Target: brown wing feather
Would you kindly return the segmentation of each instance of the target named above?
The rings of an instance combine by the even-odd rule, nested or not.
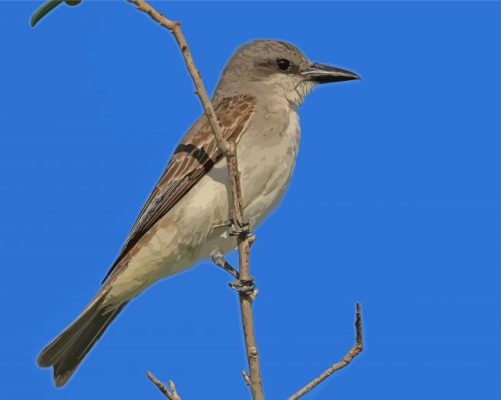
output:
[[[218,148],[217,144],[205,114],[195,124],[185,136],[176,149],[173,156],[138,217],[118,257],[104,279],[107,280],[114,272],[118,264],[152,226],[156,224],[205,174],[209,172],[213,165],[221,159],[222,155]],[[251,116],[254,110],[256,100],[253,96],[240,95],[221,99],[215,108],[216,114],[222,130],[223,136],[228,140],[238,140]]]

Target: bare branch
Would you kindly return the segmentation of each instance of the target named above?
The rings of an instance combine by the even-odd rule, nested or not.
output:
[[[148,371],[147,376],[150,380],[164,395],[167,399],[172,400],[181,400],[181,398],[178,394],[174,383],[171,379],[168,383],[170,390],[168,389],[166,385],[159,381],[152,373]]]
[[[356,318],[355,322],[356,336],[356,343],[342,360],[332,366],[297,392],[291,396],[288,400],[297,400],[309,392],[334,373],[344,368],[353,361],[353,359],[363,351],[363,339],[362,312],[360,303],[356,303]]]
[[[260,373],[259,358],[254,331],[252,305],[258,294],[258,289],[255,287],[254,280],[249,274],[249,266],[250,246],[256,240],[254,235],[247,236],[240,233],[238,240],[240,272],[238,272],[226,261],[223,253],[218,249],[214,250],[211,255],[214,263],[218,266],[222,268],[233,276],[238,276],[237,280],[230,283],[230,287],[239,293],[244,335],[250,372],[250,377],[245,370],[242,374],[244,379],[250,388],[253,399],[263,400],[264,398]]]
[[[173,399],[177,400],[181,400],[180,396],[178,395],[177,390],[173,381],[171,380],[169,380],[168,383]]]
[[[216,138],[218,146],[225,156],[230,150],[229,144],[224,138],[213,107],[208,96],[199,71],[196,67],[190,50],[184,35],[181,30],[181,26],[180,22],[167,19],[164,15],[157,11],[144,0],[126,0],[135,5],[137,9],[147,14],[156,22],[171,32],[175,38],[180,48],[187,68],[194,83],[196,88],[195,92],[200,99],[206,115]]]

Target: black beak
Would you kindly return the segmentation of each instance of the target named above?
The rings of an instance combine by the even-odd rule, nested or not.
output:
[[[361,79],[360,76],[353,72],[339,68],[319,63],[315,63],[310,65],[308,69],[302,73],[307,79],[313,81],[317,83],[325,83],[346,81],[353,80]]]

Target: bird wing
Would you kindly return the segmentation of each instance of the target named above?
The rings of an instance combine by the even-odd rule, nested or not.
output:
[[[105,277],[103,282],[116,273],[120,262],[145,234],[153,226],[188,193],[191,188],[222,158],[222,154],[217,145],[216,140],[206,116],[204,114],[188,132],[176,149],[169,163],[141,211],[119,255]],[[215,112],[221,127],[222,133],[227,141],[238,141],[254,110],[256,98],[246,95],[222,98],[215,107]]]

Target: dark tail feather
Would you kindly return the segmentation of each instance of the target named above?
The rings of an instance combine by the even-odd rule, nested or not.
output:
[[[108,326],[120,312],[124,308],[127,303],[124,303],[117,307],[109,308],[101,305],[102,301],[93,302],[70,326],[55,339],[43,350],[38,359],[38,365],[41,367],[49,367],[53,366],[54,372],[54,379],[56,387],[63,387],[71,377],[84,358],[104,332]]]

